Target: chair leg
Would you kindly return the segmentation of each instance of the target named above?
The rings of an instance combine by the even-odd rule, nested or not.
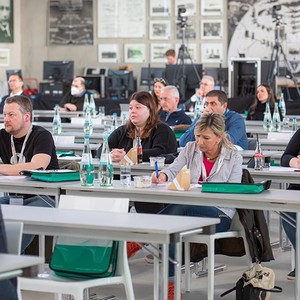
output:
[[[185,242],[184,244],[185,258],[185,262],[184,260],[185,266],[185,292],[189,293],[190,291],[190,282],[191,278],[190,269],[190,244],[189,242]]]
[[[207,244],[207,250],[208,256],[207,254],[208,260],[208,300],[213,300],[214,298],[214,272],[215,258],[214,251],[215,253],[214,244],[214,239],[212,238],[210,238],[208,243]]]

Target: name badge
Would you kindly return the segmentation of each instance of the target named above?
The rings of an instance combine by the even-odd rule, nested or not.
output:
[[[11,195],[10,194],[9,203],[11,205],[19,205],[23,206],[23,196]]]

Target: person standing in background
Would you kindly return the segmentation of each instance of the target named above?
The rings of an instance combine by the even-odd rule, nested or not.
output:
[[[167,60],[167,64],[174,65],[172,64],[176,64],[176,53],[174,49],[170,49],[166,51],[165,55]]]

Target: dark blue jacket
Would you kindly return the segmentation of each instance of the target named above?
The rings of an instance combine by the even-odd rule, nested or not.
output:
[[[188,125],[192,124],[192,122],[189,116],[185,114],[186,113],[182,110],[177,110],[179,111],[173,112],[170,114],[169,114],[166,112],[162,111],[160,112],[160,116],[161,120],[168,124],[169,126],[173,126],[182,124],[186,124]]]
[[[227,109],[224,114],[225,118],[225,130],[227,133],[229,138],[232,143],[241,147],[245,150],[249,149],[248,148],[248,139],[247,139],[245,123],[243,117],[238,113]],[[195,141],[194,130],[196,124],[200,117],[199,115],[193,122],[189,128],[181,137],[179,141],[179,146],[184,147],[188,141]]]

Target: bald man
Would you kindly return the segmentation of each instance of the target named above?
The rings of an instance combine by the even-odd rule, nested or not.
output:
[[[60,110],[75,111],[82,111],[83,109],[84,97],[87,92],[85,88],[85,79],[81,77],[76,77],[72,82],[71,89],[68,93],[64,95],[59,104],[59,108]]]

